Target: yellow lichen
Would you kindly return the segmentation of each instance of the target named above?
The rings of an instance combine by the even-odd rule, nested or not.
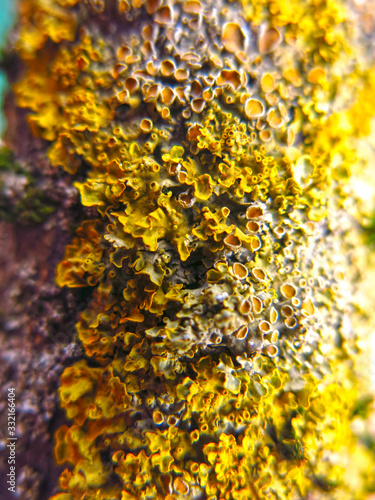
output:
[[[61,404],[72,423],[57,430],[55,452],[57,461],[72,466],[60,476],[61,492],[54,499],[169,500],[194,496],[211,500],[286,499],[303,497],[361,499],[372,486],[368,473],[373,451],[359,442],[352,426],[360,387],[356,362],[342,363],[358,351],[357,337],[346,324],[351,311],[362,309],[354,301],[355,282],[363,271],[356,217],[363,217],[363,201],[351,183],[371,161],[362,150],[374,116],[375,77],[365,35],[353,28],[356,20],[339,0],[264,0],[223,3],[151,0],[85,2],[78,0],[22,0],[21,27],[16,48],[25,62],[25,72],[14,87],[18,105],[29,109],[28,121],[34,134],[49,142],[48,159],[71,176],[89,220],[82,223],[57,270],[56,282],[63,287],[91,287],[92,295],[79,318],[76,332],[86,356],[63,372],[60,391]],[[351,463],[361,481],[350,481],[344,469]],[[336,269],[345,269],[344,287]]]

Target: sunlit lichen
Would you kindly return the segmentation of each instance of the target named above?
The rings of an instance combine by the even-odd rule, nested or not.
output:
[[[59,428],[56,437],[56,461],[71,464],[60,476],[60,491],[53,499],[205,499],[304,498],[314,490],[314,498],[364,499],[375,486],[368,472],[374,463],[374,452],[360,441],[352,426],[360,390],[357,336],[348,324],[355,322],[356,290],[364,263],[357,220],[363,221],[363,202],[351,182],[370,161],[357,150],[370,130],[374,110],[375,75],[354,6],[336,0],[211,2],[187,1],[136,1],[23,0],[18,52],[25,62],[25,72],[14,88],[19,106],[30,109],[28,120],[35,135],[49,141],[48,157],[52,165],[71,173],[84,207],[92,207],[97,214],[80,226],[57,269],[57,283],[65,287],[92,287],[92,297],[77,323],[77,333],[87,356],[63,372],[60,390],[61,404],[72,423]],[[349,480],[346,473],[349,463],[356,480]]]

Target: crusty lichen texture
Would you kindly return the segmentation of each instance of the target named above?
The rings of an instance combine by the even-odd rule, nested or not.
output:
[[[93,217],[78,228],[56,273],[59,286],[89,288],[93,293],[76,326],[86,357],[64,371],[59,392],[69,423],[57,430],[55,454],[58,464],[67,463],[55,500],[134,500],[365,499],[374,489],[374,445],[365,423],[372,401],[361,373],[360,336],[371,316],[358,294],[367,266],[360,229],[372,207],[373,192],[362,193],[373,152],[370,136],[375,106],[372,36],[363,31],[356,5],[335,0],[182,0],[21,0],[18,51],[26,70],[14,87],[18,105],[32,110],[27,118],[35,135],[46,140],[51,164],[69,173],[85,207],[93,207]]]

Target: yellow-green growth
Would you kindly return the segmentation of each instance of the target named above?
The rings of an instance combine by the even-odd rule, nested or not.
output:
[[[97,208],[97,218],[83,222],[57,269],[57,281],[61,286],[94,288],[92,298],[76,326],[86,357],[64,371],[60,389],[61,404],[72,423],[57,430],[56,462],[69,464],[60,479],[61,492],[53,500],[93,499],[152,500],[192,499],[227,500],[316,498],[365,499],[374,488],[374,447],[365,426],[371,403],[364,381],[359,341],[371,321],[362,294],[371,268],[363,249],[361,227],[373,208],[375,183],[370,180],[373,151],[370,136],[375,108],[375,81],[369,35],[362,31],[360,8],[335,0],[250,1],[149,0],[22,0],[18,50],[25,63],[25,72],[14,88],[19,106],[31,109],[28,119],[34,134],[49,141],[48,157],[52,164],[69,172],[85,206]]]

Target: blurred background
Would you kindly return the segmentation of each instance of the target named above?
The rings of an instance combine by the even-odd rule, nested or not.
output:
[[[3,49],[6,43],[8,33],[12,26],[15,20],[15,13],[17,1],[15,0],[0,0],[0,52],[2,57]],[[7,88],[7,83],[3,71],[0,70],[0,136],[3,132],[5,127],[5,119],[3,113],[3,102],[4,94]]]

